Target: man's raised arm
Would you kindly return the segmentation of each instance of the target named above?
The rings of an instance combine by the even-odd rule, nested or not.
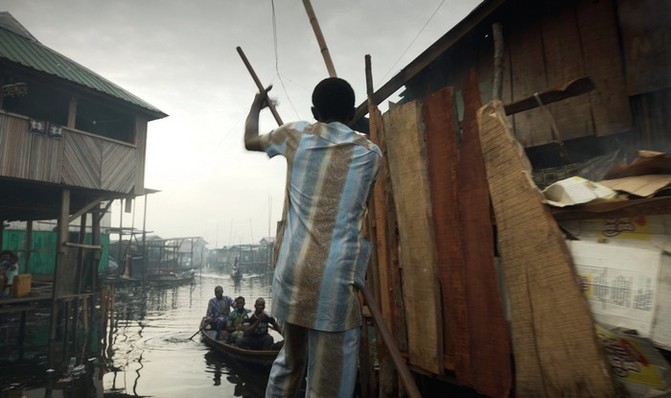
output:
[[[246,149],[252,151],[259,151],[263,152],[264,150],[261,144],[259,134],[259,115],[261,110],[267,106],[268,92],[272,87],[272,85],[266,88],[263,92],[257,93],[253,101],[248,114],[245,125],[244,142]]]

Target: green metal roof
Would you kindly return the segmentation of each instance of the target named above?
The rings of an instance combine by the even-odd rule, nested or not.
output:
[[[19,23],[8,12],[0,12],[0,57],[32,69],[70,81],[124,101],[133,105],[138,106],[154,114],[157,119],[168,115],[153,106],[85,67],[58,53],[45,46],[38,41]]]

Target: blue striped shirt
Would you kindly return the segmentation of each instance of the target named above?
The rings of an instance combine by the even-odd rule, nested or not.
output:
[[[378,172],[382,156],[380,149],[363,135],[338,122],[326,123],[293,122],[282,126],[261,138],[262,145],[269,157],[283,155],[287,160],[287,179],[286,183],[287,209],[284,233],[274,275],[272,315],[286,322],[322,331],[341,331],[361,326],[360,309],[355,285],[363,285],[370,252],[370,243],[360,236],[368,197]]]

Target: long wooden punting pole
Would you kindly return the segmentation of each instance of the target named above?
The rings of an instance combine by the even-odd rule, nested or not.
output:
[[[337,77],[336,71],[323,35],[313,9],[311,5],[310,0],[303,0],[303,3],[309,18],[312,27],[318,42],[320,49],[320,51],[323,57],[330,77]]]
[[[401,380],[410,398],[422,398],[419,391],[400,351],[394,340],[394,338],[389,329],[383,317],[381,312],[372,295],[365,285],[359,287],[366,301],[380,333],[387,347],[399,374]]]
[[[254,81],[258,88],[260,93],[264,93],[265,89],[248,60],[240,46],[239,45],[236,49]],[[266,99],[267,104],[278,125],[282,125],[283,122],[276,109],[272,101]]]

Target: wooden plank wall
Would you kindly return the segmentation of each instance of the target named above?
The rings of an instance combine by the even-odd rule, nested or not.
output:
[[[101,185],[102,145],[102,141],[86,135],[72,134],[65,132],[63,139],[64,150],[63,155],[63,163],[62,182],[67,185],[100,189]]]
[[[0,114],[0,175],[17,178],[27,178],[29,169],[29,160],[31,135],[28,131],[28,120],[5,114]]]
[[[671,28],[671,3],[667,0],[617,0],[619,21],[622,29],[622,38],[627,75],[626,80],[627,92],[631,95],[637,95],[663,89],[671,88]]]
[[[607,135],[629,131],[632,126],[632,118],[627,95],[624,91],[625,85],[624,72],[618,38],[619,34],[613,2],[581,0],[571,4],[564,2],[521,2],[520,8],[501,21],[503,25],[506,57],[509,67],[505,71],[503,100],[516,101],[552,87],[560,86],[573,79],[589,75],[595,82],[597,89],[588,95],[573,98],[545,107],[550,111],[562,139],[570,139],[594,135]],[[541,107],[512,116],[512,120],[516,137],[524,147],[537,146],[553,142],[552,120]],[[494,62],[490,59],[480,58],[478,62]]]
[[[29,119],[0,112],[0,175],[2,176],[116,192],[132,193],[133,188],[140,181],[144,182],[144,169],[138,171],[139,163],[144,164],[144,153],[138,154],[139,150],[134,146],[63,128],[63,138],[55,138],[29,132]],[[141,145],[146,147],[146,121],[138,129],[145,131],[139,135],[144,137]]]
[[[613,1],[580,1],[576,8],[576,16],[580,34],[580,42],[584,55],[584,65],[586,72],[593,80],[597,88],[588,94],[596,135],[601,136],[629,131],[632,127],[632,113],[627,100],[627,94],[617,24],[616,13]]]
[[[454,371],[458,383],[472,388],[483,395],[494,397],[508,397],[512,386],[512,372],[510,358],[508,327],[504,317],[502,299],[494,266],[494,241],[487,182],[480,147],[475,113],[480,106],[479,88],[475,73],[471,73],[463,89],[464,116],[463,129],[459,129],[452,87],[446,87],[426,99],[423,108],[427,153],[427,162],[433,213],[433,225],[436,242],[436,259],[442,290],[445,367]]]
[[[29,161],[29,172],[26,178],[30,179],[52,183],[59,183],[60,179],[62,160],[62,144],[61,140],[57,140],[43,135],[31,134],[31,139]]]
[[[400,262],[404,305],[406,310],[406,323],[409,357],[410,363],[435,374],[442,374],[444,369],[442,354],[443,350],[442,317],[440,311],[440,288],[437,271],[435,267],[435,247],[432,224],[431,204],[428,183],[423,132],[421,128],[421,106],[415,101],[389,109],[384,118],[388,160],[397,218],[398,219]]]
[[[139,166],[136,161],[138,156],[138,151],[131,147],[112,142],[103,141],[102,146],[100,187],[105,190],[117,192],[132,193],[134,187],[137,183],[138,173],[137,169]],[[139,174],[144,175],[144,170]]]
[[[586,73],[580,43],[580,34],[575,15],[575,9],[571,7],[566,7],[565,2],[550,2],[541,2],[544,7],[543,11],[542,40],[546,81],[546,88],[559,86],[567,82],[580,77]],[[552,139],[560,141],[592,135],[595,130],[590,112],[589,96],[577,96],[545,106],[554,120],[557,130],[552,132]],[[542,119],[546,126],[552,126],[548,117]]]

